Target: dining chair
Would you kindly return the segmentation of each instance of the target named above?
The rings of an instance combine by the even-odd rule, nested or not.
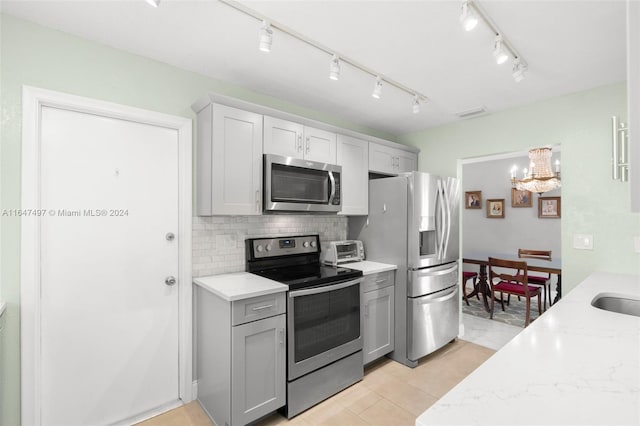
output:
[[[529,284],[543,287],[543,308],[546,312],[547,306],[547,297],[549,301],[549,306],[552,306],[551,293],[551,275],[550,272],[547,276],[533,275],[529,275],[528,280]],[[530,258],[551,261],[551,257],[552,251],[548,250],[540,250],[518,249],[518,258]]]
[[[530,286],[528,282],[528,270],[526,261],[516,261],[489,257],[488,261],[489,267],[489,280],[491,291],[490,318],[493,318],[495,298],[494,296],[495,292],[499,292],[502,309],[504,312],[504,303],[503,294],[520,296],[526,298],[526,308],[525,327],[529,326],[531,315],[531,298],[537,296],[538,304],[538,314],[542,315],[541,298],[540,300],[541,288],[537,286]]]
[[[468,307],[470,305],[469,304],[466,291],[466,285],[467,281],[471,279],[473,280],[472,282],[475,290],[477,283],[478,274],[475,272],[471,272],[463,271],[462,288],[462,293],[463,299],[466,303]],[[479,297],[477,292],[476,297],[479,301]]]

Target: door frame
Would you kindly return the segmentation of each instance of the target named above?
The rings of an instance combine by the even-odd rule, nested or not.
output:
[[[41,111],[44,106],[163,127],[176,130],[178,135],[178,190],[179,208],[178,229],[179,273],[178,277],[179,291],[179,397],[185,403],[192,401],[192,276],[191,251],[192,229],[192,119],[185,118],[74,95],[23,85],[22,96],[22,182],[21,203],[22,209],[41,209],[40,201]],[[40,235],[40,219],[34,215],[26,215],[21,218],[21,300],[20,312],[21,334],[21,423],[37,426],[41,424],[41,315],[40,296],[41,292],[40,257],[41,248]]]

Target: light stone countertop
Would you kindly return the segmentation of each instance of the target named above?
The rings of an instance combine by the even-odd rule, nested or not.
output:
[[[344,263],[339,265],[339,266],[352,269],[361,270],[363,273],[363,275],[368,275],[387,271],[396,270],[397,266],[395,265],[376,262],[368,261],[360,261],[362,262]]]
[[[418,426],[441,425],[640,425],[640,317],[605,311],[591,306],[591,302],[598,293],[624,294],[640,300],[640,276],[596,272],[591,275],[421,415],[415,420]]]
[[[288,291],[288,286],[266,278],[246,272],[238,272],[195,278],[194,283],[207,290],[228,301],[235,301],[275,293]]]

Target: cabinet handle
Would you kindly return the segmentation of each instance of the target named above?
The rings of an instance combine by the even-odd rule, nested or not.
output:
[[[308,154],[310,151],[310,139],[308,136],[306,139],[306,153]]]
[[[302,139],[302,135],[299,134],[298,137],[297,148],[297,152],[302,153],[303,146]]]
[[[255,199],[256,207],[256,212],[260,213],[260,190],[256,190],[256,195]]]
[[[266,309],[271,308],[275,305],[271,304],[270,305],[266,305],[252,308],[253,311],[258,311]]]
[[[377,279],[376,282],[375,280],[376,284],[382,283],[387,281],[387,279],[385,278],[381,279]]]
[[[284,329],[280,329],[279,332],[279,337],[280,341],[279,341],[281,346],[284,346]]]

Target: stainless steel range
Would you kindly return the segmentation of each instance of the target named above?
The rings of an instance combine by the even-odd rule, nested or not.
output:
[[[247,271],[288,285],[287,300],[287,404],[284,415],[290,418],[362,379],[363,375],[361,295],[360,286],[363,272],[346,268],[327,266],[320,263],[320,242],[318,234],[302,236],[246,239]]]

